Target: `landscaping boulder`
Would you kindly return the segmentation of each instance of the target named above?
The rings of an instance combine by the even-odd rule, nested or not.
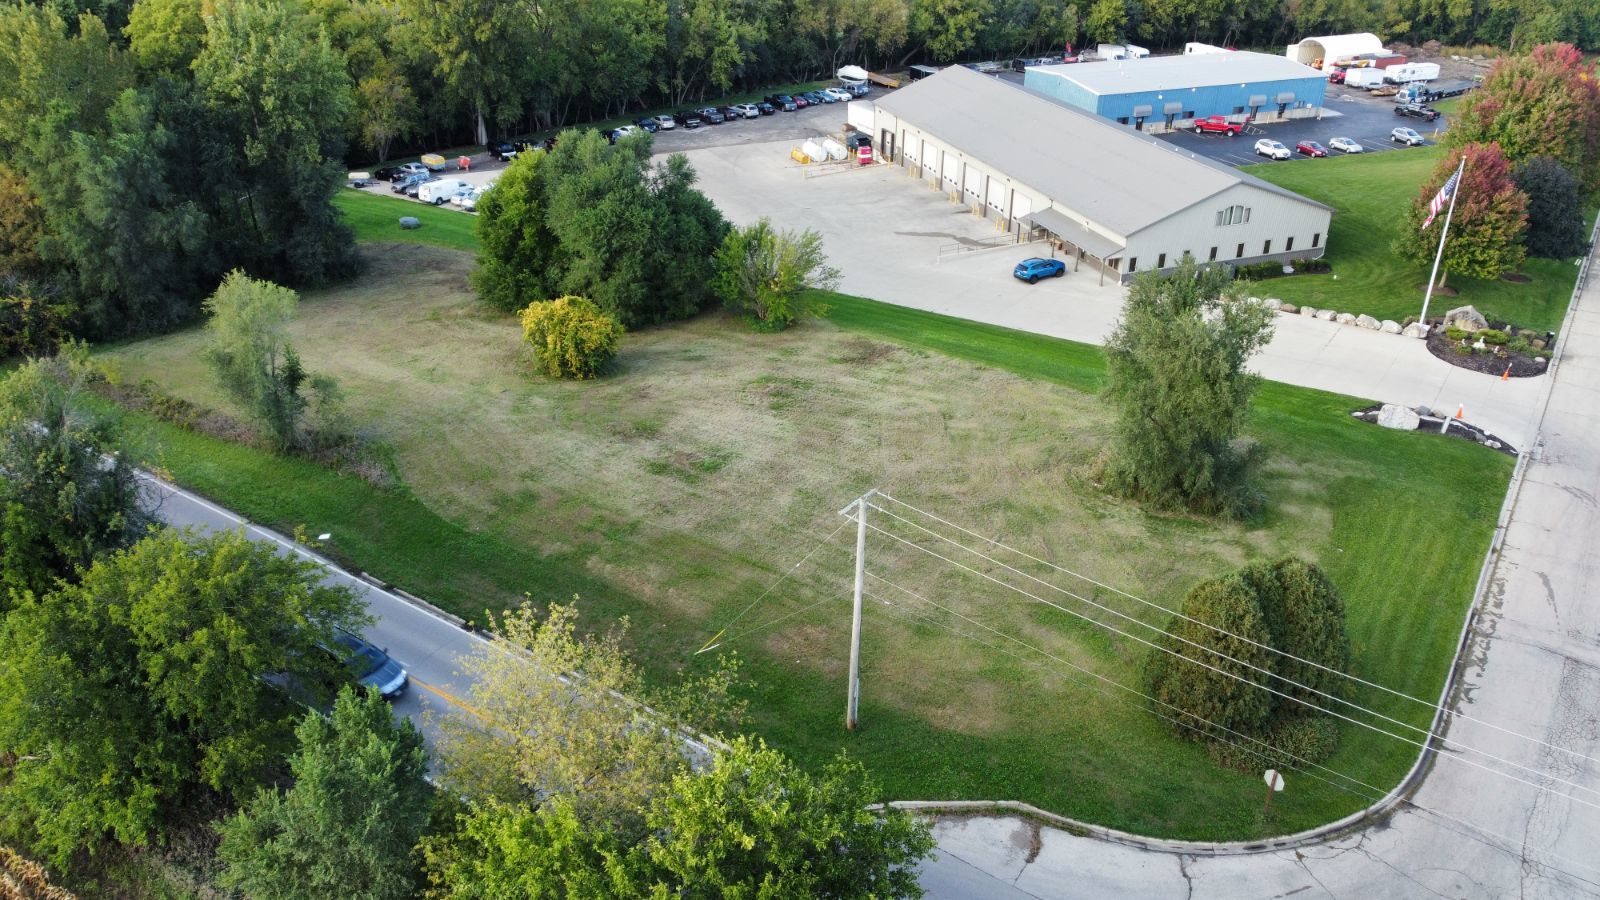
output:
[[[1279,312],[1286,314],[1297,314],[1299,311],[1299,307],[1292,303],[1283,303],[1279,308]]]
[[[1336,311],[1328,309],[1320,310],[1315,313],[1315,318],[1324,321],[1334,321],[1337,315]]]
[[[1380,325],[1379,330],[1384,333],[1393,334],[1400,334],[1403,330],[1401,325],[1397,322],[1392,320],[1384,320]]]
[[[1380,329],[1380,322],[1375,318],[1366,314],[1361,314],[1356,318],[1356,323],[1359,327],[1375,330]]]
[[[1261,302],[1267,309],[1277,310],[1282,308],[1284,304],[1282,300],[1278,298],[1267,298]]]
[[[1377,422],[1380,426],[1392,429],[1414,431],[1420,426],[1420,416],[1414,411],[1398,404],[1384,404],[1378,414]]]
[[[1542,338],[1532,339],[1530,346],[1536,350],[1543,350],[1548,348],[1547,342]]]
[[[1351,325],[1355,323],[1356,319],[1355,315],[1347,313],[1340,313],[1335,317],[1335,321],[1342,325]]]
[[[1315,307],[1307,306],[1303,306],[1299,308],[1299,313],[1301,316],[1314,317],[1318,311]]]
[[[399,217],[399,224],[402,229],[410,230],[419,228],[421,223],[417,217],[407,216]]]
[[[1455,327],[1470,332],[1474,332],[1487,328],[1488,323],[1485,317],[1471,305],[1449,310],[1445,315],[1445,327]]]
[[[1401,333],[1403,336],[1420,339],[1425,339],[1429,332],[1429,328],[1426,324],[1419,322],[1414,322],[1402,328]]]

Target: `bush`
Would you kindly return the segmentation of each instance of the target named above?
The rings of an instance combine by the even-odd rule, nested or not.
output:
[[[1518,337],[1513,339],[1506,345],[1506,349],[1511,352],[1525,354],[1531,350],[1531,346],[1526,338]]]
[[[1476,337],[1488,345],[1492,345],[1497,346],[1504,345],[1510,340],[1509,336],[1505,331],[1494,329],[1482,329],[1476,332]]]
[[[1332,265],[1324,259],[1299,259],[1291,261],[1290,265],[1295,269],[1297,274],[1315,274],[1331,272]]]
[[[1470,332],[1455,326],[1450,326],[1445,329],[1445,333],[1448,338],[1453,341],[1459,341],[1468,337]]]
[[[1323,717],[1289,720],[1274,728],[1258,743],[1234,737],[1226,741],[1215,741],[1208,746],[1209,754],[1220,766],[1242,772],[1257,774],[1268,768],[1297,769],[1323,762],[1331,757],[1338,747],[1339,731],[1335,720]]]
[[[604,313],[591,301],[582,297],[564,296],[551,301],[532,303],[521,312],[525,340],[532,346],[547,373],[552,377],[586,379],[595,377],[616,354],[624,329],[613,316]]]
[[[19,292],[15,295],[0,296],[0,360],[12,357],[29,356],[42,356],[51,354],[70,337],[68,324],[75,311],[71,304]]]
[[[1260,280],[1280,277],[1284,274],[1282,270],[1283,264],[1275,262],[1263,262],[1243,265],[1234,267],[1234,275],[1235,279]]]

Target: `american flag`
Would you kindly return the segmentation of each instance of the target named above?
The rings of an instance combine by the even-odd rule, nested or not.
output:
[[[1425,230],[1433,222],[1439,211],[1445,208],[1455,191],[1461,175],[1461,167],[1456,170],[1430,202],[1428,215],[1421,227]]]

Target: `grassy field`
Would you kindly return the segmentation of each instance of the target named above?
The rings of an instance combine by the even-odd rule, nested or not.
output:
[[[354,477],[149,421],[176,480],[266,523],[337,533],[336,555],[471,618],[531,594],[546,601],[580,593],[590,623],[632,616],[635,652],[656,673],[697,664],[693,652],[725,626],[724,644],[746,658],[754,729],[811,764],[845,748],[866,761],[896,798],[1018,798],[1073,816],[1145,833],[1194,838],[1240,838],[1307,827],[1363,806],[1367,800],[1302,776],[1262,822],[1258,776],[1225,772],[1140,707],[1099,693],[1063,664],[1135,684],[1143,647],[875,534],[869,548],[872,593],[864,639],[862,732],[841,729],[851,544],[833,512],[870,486],[1149,600],[1175,606],[1191,583],[1260,556],[1295,553],[1322,563],[1348,597],[1356,674],[1426,697],[1437,695],[1510,467],[1508,459],[1467,443],[1382,431],[1349,419],[1350,399],[1273,384],[1263,389],[1251,433],[1271,449],[1270,510],[1261,521],[1233,526],[1150,514],[1099,492],[1086,475],[1106,441],[1107,417],[1092,392],[1104,373],[1099,351],[1090,347],[837,295],[829,320],[762,337],[721,314],[627,336],[616,372],[592,384],[555,383],[529,374],[513,319],[484,312],[467,289],[470,256],[428,246],[377,246],[362,280],[308,296],[292,334],[309,369],[339,378],[358,426],[391,451],[404,486],[382,490]],[[195,330],[109,350],[105,357],[125,380],[149,379],[176,396],[226,410],[200,360],[201,333]],[[1413,759],[1414,747],[1352,729],[1330,767],[1383,790]],[[956,632],[969,627],[897,590],[902,587],[1046,652],[1018,660]],[[1029,572],[1155,625],[1165,617],[1035,566]],[[1410,722],[1425,723],[1426,709],[1356,696]],[[917,545],[920,534],[880,514],[876,523]],[[1093,618],[1105,614],[1053,592],[1058,602]],[[742,618],[735,617],[786,573],[785,580]],[[376,226],[352,218],[363,238]]]
[[[401,241],[475,252],[477,248],[476,217],[457,210],[410,202],[398,198],[379,196],[356,190],[342,190],[334,197],[334,204],[346,221],[363,240]],[[403,231],[397,221],[403,216],[415,216],[422,225],[413,231]]]
[[[1263,282],[1256,293],[1299,304],[1399,321],[1418,315],[1431,264],[1403,261],[1390,249],[1402,230],[1402,213],[1445,151],[1439,146],[1401,151],[1246,167],[1246,171],[1335,208],[1326,257],[1334,269],[1332,274],[1304,275]],[[1451,273],[1447,284],[1459,293],[1454,297],[1434,296],[1430,316],[1462,304],[1473,304],[1491,320],[1507,320],[1520,327],[1547,330],[1560,328],[1577,274],[1571,260],[1528,259],[1520,271],[1532,280],[1526,283],[1471,278]]]

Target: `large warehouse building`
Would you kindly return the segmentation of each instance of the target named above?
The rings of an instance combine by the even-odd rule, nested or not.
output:
[[[1031,67],[1025,70],[1024,84],[1027,89],[1139,130],[1163,130],[1186,127],[1193,119],[1219,115],[1266,121],[1318,115],[1328,86],[1324,73],[1281,56],[1241,51],[1219,53],[1192,54],[1142,59]]]
[[[1080,265],[1087,261],[1107,276],[1124,280],[1137,272],[1173,269],[1187,252],[1202,262],[1234,264],[1322,257],[1324,253],[1332,209],[1295,193],[985,75],[956,66],[892,92],[875,102],[871,126],[856,125],[876,137],[882,156],[1012,232],[1045,232]]]

